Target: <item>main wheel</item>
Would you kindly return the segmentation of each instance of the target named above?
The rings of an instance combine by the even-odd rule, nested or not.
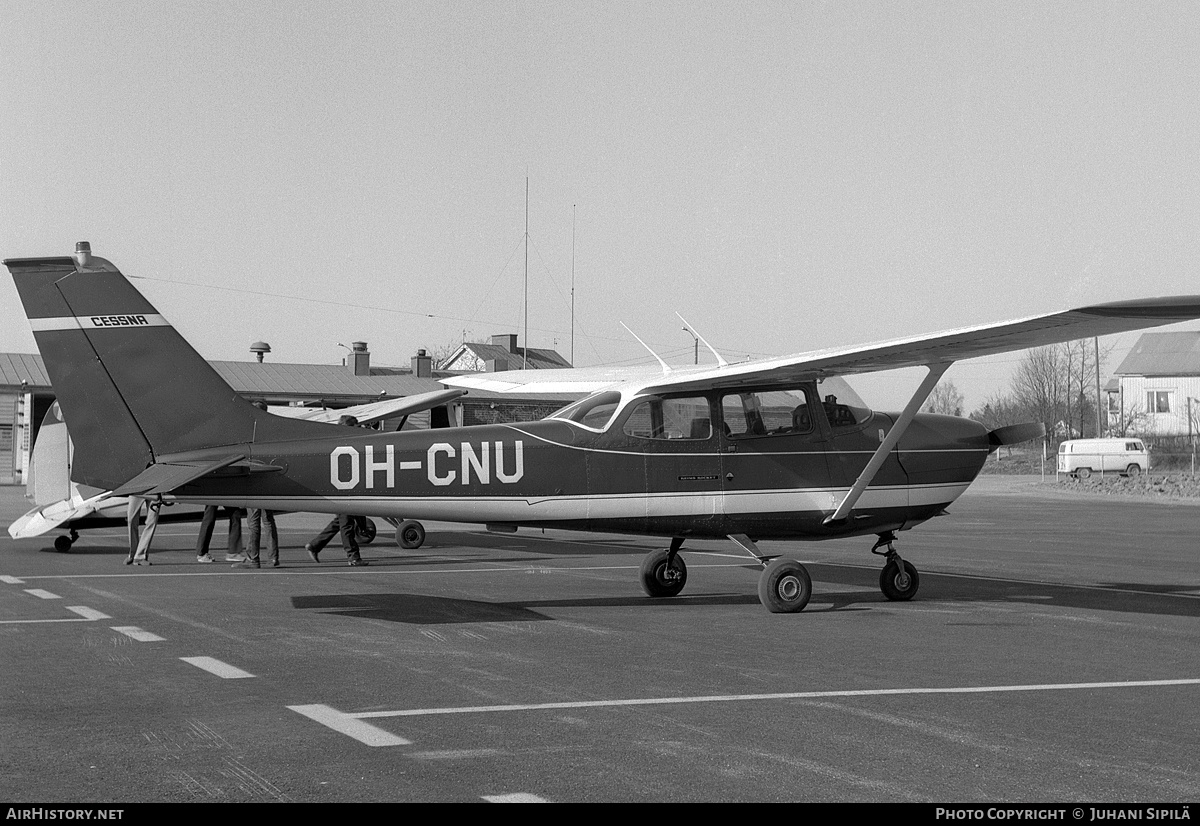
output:
[[[1126,476],[1130,478],[1136,478],[1141,474],[1141,469],[1138,464],[1134,463],[1129,465],[1126,470]]]
[[[396,528],[396,543],[399,547],[410,550],[417,549],[421,547],[425,539],[426,533],[420,522],[413,520],[405,520]]]
[[[1081,479],[1087,479],[1091,476],[1092,472],[1090,468],[1086,467],[1081,467],[1076,470],[1075,474],[1077,478]]]
[[[882,592],[889,600],[898,601],[904,601],[911,600],[919,588],[919,576],[915,567],[907,561],[903,561],[903,568],[894,560],[889,560],[880,573],[880,587]]]
[[[53,545],[56,551],[60,553],[68,553],[73,543],[72,539],[67,536],[59,536],[54,539]]]
[[[361,544],[369,544],[377,537],[377,527],[373,520],[367,517],[357,517],[355,520],[355,534],[357,541]]]
[[[665,550],[657,550],[647,555],[643,561],[640,570],[641,583],[646,594],[652,597],[670,597],[678,595],[684,588],[687,578],[687,569],[682,557],[676,554],[673,560],[668,564],[669,551]]]
[[[771,613],[793,613],[801,611],[808,603],[812,593],[811,578],[806,568],[798,561],[786,558],[777,558],[768,565],[760,577],[758,588],[760,601]]]

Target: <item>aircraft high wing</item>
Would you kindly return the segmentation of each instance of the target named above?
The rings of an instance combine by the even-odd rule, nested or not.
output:
[[[727,537],[762,564],[758,597],[773,612],[801,611],[812,594],[811,578],[800,561],[761,553],[759,540],[876,536],[872,552],[885,557],[879,586],[889,600],[910,600],[918,590],[919,573],[895,548],[896,535],[942,513],[971,484],[995,446],[1040,435],[1040,425],[988,430],[974,420],[917,413],[944,372],[955,360],[1200,318],[1200,296],[1129,301],[857,347],[839,348],[739,364],[649,371],[532,371],[453,379],[453,385],[491,390],[596,391],[541,421],[386,434],[270,417],[240,399],[113,265],[79,246],[75,257],[7,260],[76,444],[75,477],[85,484],[164,500],[477,523],[497,528],[546,527],[669,537],[670,546],[647,555],[641,567],[641,586],[652,597],[676,596],[688,580],[681,549],[688,537]],[[892,414],[868,409],[841,376],[920,365],[928,371],[904,409]]]

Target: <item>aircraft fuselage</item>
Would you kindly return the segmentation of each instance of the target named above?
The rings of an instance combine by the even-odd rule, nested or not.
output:
[[[173,498],[191,502],[215,502],[290,511],[347,512],[362,515],[661,535],[814,539],[906,529],[942,511],[974,480],[989,452],[986,428],[971,420],[931,415],[918,416],[867,491],[851,519],[841,524],[825,524],[895,420],[894,415],[875,413],[859,427],[835,428],[820,420],[808,432],[731,436],[714,426],[705,438],[646,438],[626,432],[619,414],[603,433],[562,419],[387,434],[361,429],[331,430],[328,439],[242,445],[252,460],[279,471],[208,476],[176,491]]]

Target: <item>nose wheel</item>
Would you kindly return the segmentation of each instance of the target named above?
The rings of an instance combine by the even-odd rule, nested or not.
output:
[[[896,540],[893,533],[881,534],[871,553],[882,554],[887,560],[880,574],[880,589],[886,598],[893,601],[908,601],[914,597],[919,587],[919,575],[915,566],[901,558],[892,543]],[[887,547],[886,552],[879,552],[879,547]]]

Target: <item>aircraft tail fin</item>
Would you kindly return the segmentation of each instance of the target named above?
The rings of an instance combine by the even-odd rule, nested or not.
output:
[[[92,256],[88,248],[71,257],[4,260],[14,279],[75,446],[72,478],[110,491],[140,473],[164,455],[254,442],[258,410],[239,396],[110,262]],[[257,427],[259,439],[267,434]]]

